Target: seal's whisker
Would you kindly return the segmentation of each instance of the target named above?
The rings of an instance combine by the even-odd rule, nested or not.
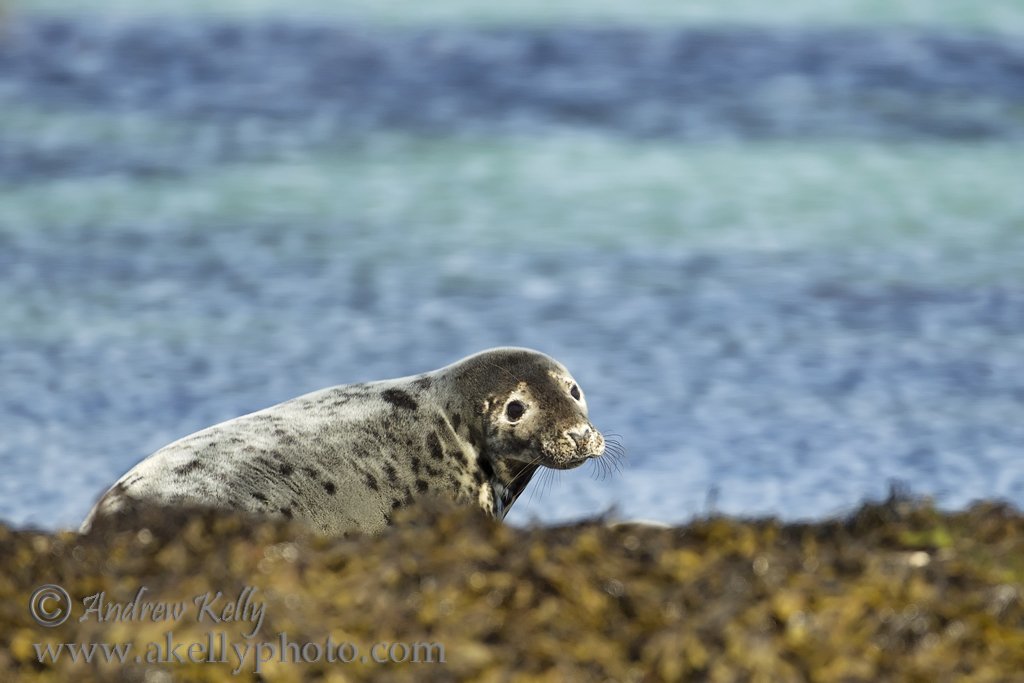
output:
[[[527,501],[529,504],[533,502],[534,498],[537,494],[537,491],[540,486],[540,483],[530,488],[530,493],[529,497]],[[542,481],[544,476],[542,471],[539,479]]]
[[[628,457],[628,451],[616,435],[606,435],[605,446],[606,444],[606,452],[617,458],[624,458]]]
[[[599,481],[603,481],[609,477],[612,473],[611,466],[603,460],[595,460],[593,464],[594,471],[591,473],[593,478]]]
[[[614,453],[621,454],[625,454],[626,450],[624,446],[618,442],[612,441],[606,441],[606,450]]]
[[[539,480],[539,485],[532,488],[530,497],[527,501],[532,503],[534,496],[537,496],[538,500],[542,499],[551,483],[553,470],[545,467],[541,472]]]
[[[522,479],[522,485],[518,487],[518,492],[513,494],[512,500],[508,502],[509,506],[522,492],[522,491],[529,483],[540,464],[542,457],[537,456],[520,469],[510,480],[503,485],[505,490],[511,492],[516,491],[518,485]],[[537,487],[533,487],[528,501],[532,501],[536,488]]]
[[[614,468],[615,472],[620,475],[622,474],[622,469],[618,458],[611,458],[610,466]]]
[[[605,434],[605,439],[606,445],[611,446],[617,446],[622,447],[622,437],[612,434]]]
[[[607,452],[604,458],[606,466],[610,469],[614,469],[617,474],[622,474],[622,463],[625,458],[624,453],[616,450],[612,450]]]
[[[540,463],[541,458],[539,455],[526,464],[507,482],[495,482],[500,486],[502,502],[506,512],[515,502],[529,484]],[[532,500],[535,491],[531,488],[531,495],[529,500]]]
[[[606,450],[604,456],[602,456],[602,459],[616,460],[620,460],[625,459],[625,454],[621,450],[617,449],[610,448]]]
[[[597,463],[593,476],[602,480],[615,474],[622,475],[622,465],[628,456],[627,450],[621,442],[621,436],[613,432],[604,432],[605,444],[605,450],[603,455],[595,459]]]
[[[505,484],[505,488],[511,488],[519,479],[528,474],[532,476],[536,466],[540,464],[541,459],[540,455],[531,461],[516,474],[510,481]]]

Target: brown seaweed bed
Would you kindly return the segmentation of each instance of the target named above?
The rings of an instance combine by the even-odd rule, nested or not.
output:
[[[401,513],[395,526],[379,537],[322,538],[292,523],[206,510],[176,511],[150,507],[99,527],[87,536],[0,528],[0,680],[224,680],[237,668],[242,680],[254,677],[255,661],[189,662],[141,663],[93,663],[38,661],[37,645],[131,642],[139,654],[173,634],[173,643],[207,643],[210,632],[232,643],[280,643],[280,632],[297,647],[258,666],[263,680],[544,680],[876,681],[1010,680],[1024,676],[1024,515],[1002,503],[980,502],[961,512],[940,512],[927,501],[894,495],[884,502],[867,504],[846,518],[799,524],[712,516],[675,528],[609,524],[599,519],[567,526],[524,529],[501,525],[474,512],[430,504]],[[183,616],[99,622],[82,600],[103,591],[107,603],[132,601],[143,585],[147,590],[138,602],[182,602],[190,608]],[[299,644],[324,644],[329,635],[334,643],[352,643],[364,658],[377,643],[402,643],[394,657],[410,659],[414,644],[438,644],[424,662],[329,661],[310,646],[292,662]],[[62,585],[72,597],[72,618],[52,629],[38,625],[29,614],[30,595],[44,582]],[[196,596],[222,590],[219,608],[248,587],[253,603],[218,624],[198,620]],[[255,629],[255,602],[263,603],[263,621],[250,641],[243,635]]]

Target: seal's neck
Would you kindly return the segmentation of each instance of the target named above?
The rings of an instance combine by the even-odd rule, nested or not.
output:
[[[490,481],[494,494],[495,516],[500,519],[504,519],[511,507],[525,489],[539,466],[539,463],[504,462],[500,463],[492,463],[493,471]]]

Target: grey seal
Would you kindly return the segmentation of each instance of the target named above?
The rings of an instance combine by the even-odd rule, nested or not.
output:
[[[98,517],[128,511],[136,500],[176,506],[212,506],[299,520],[324,534],[375,533],[390,525],[393,512],[427,494],[473,505],[501,520],[540,467],[568,470],[605,454],[605,439],[589,420],[585,394],[566,368],[553,358],[532,349],[505,347],[482,351],[437,370],[403,378],[330,387],[209,427],[161,448],[128,471],[97,502],[80,528],[86,533]]]

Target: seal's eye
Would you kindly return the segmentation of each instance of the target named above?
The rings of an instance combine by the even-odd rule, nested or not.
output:
[[[518,421],[522,417],[525,412],[525,407],[523,403],[517,400],[513,400],[508,403],[505,410],[507,418],[512,422]]]
[[[580,389],[579,391],[578,385],[574,384],[570,391],[571,396],[576,400],[580,400],[581,396]]]

